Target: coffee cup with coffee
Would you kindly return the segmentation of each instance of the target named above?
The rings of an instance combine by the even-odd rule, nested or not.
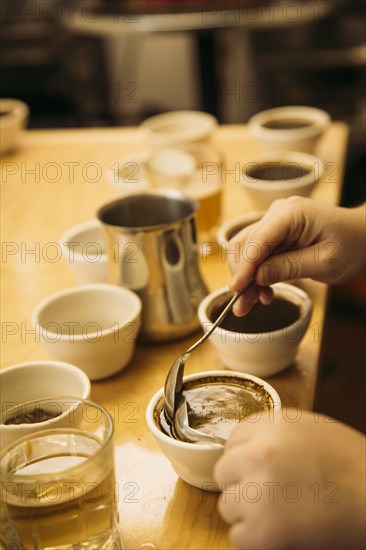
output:
[[[294,105],[275,108],[259,112],[249,119],[248,124],[249,130],[263,151],[298,151],[312,153],[319,140],[331,123],[329,114],[322,110],[317,108],[306,106],[298,106]]]
[[[254,157],[245,163],[241,171],[241,177],[240,182],[251,197],[255,205],[259,209],[267,209],[273,201],[282,198],[286,198],[294,195],[305,196],[309,196],[317,183],[321,179],[324,169],[324,164],[318,157],[304,153],[292,151],[288,152],[280,152],[264,153]]]
[[[262,377],[272,376],[289,366],[294,362],[300,344],[305,334],[310,322],[312,311],[312,302],[308,294],[296,286],[286,283],[279,283],[272,285],[274,299],[271,305],[263,305],[259,301],[245,317],[236,317],[232,312],[227,315],[220,325],[210,337],[209,341],[215,348],[223,364],[231,369]],[[224,287],[213,292],[204,298],[199,307],[198,314],[203,330],[207,332],[233,295],[228,288]]]
[[[188,404],[190,426],[203,432],[226,439],[239,422],[258,420],[261,415],[277,413],[281,406],[280,397],[273,387],[263,380],[249,374],[222,370],[223,371],[209,371],[188,375],[183,378],[183,391]],[[194,443],[178,440],[173,437],[164,416],[164,388],[161,388],[151,399],[148,405],[146,413],[147,426],[160,449],[169,460],[179,477],[191,485],[204,490],[215,492],[220,490],[213,476],[213,468],[224,450],[222,445],[206,443]]]

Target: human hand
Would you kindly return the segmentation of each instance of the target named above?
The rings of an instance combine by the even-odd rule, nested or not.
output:
[[[276,413],[273,418],[264,415],[259,419],[246,419],[239,424],[227,442],[224,453],[215,468],[215,477],[222,491],[219,501],[219,510],[225,521],[230,524],[230,539],[235,548],[251,550],[287,550],[354,550],[364,548],[365,534],[365,439],[362,434],[334,420],[315,413],[303,412],[293,409]],[[302,417],[291,422],[298,415]]]
[[[233,276],[230,285],[232,291],[236,292],[241,288],[248,285],[254,276],[255,281],[236,303],[233,310],[236,315],[245,315],[259,298],[265,303],[269,303],[272,298],[268,286],[279,281],[308,277],[331,284],[339,284],[350,280],[364,269],[366,261],[365,243],[365,205],[352,209],[331,206],[311,199],[300,197],[291,197],[287,199],[281,199],[274,202],[260,221],[245,228],[227,243],[227,260]]]

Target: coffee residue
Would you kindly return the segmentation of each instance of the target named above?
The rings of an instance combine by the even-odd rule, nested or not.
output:
[[[297,119],[274,119],[262,124],[263,128],[280,130],[297,129],[307,127],[313,125],[313,123],[311,120],[301,119]]]
[[[251,415],[257,415],[266,410],[273,410],[274,404],[271,396],[263,386],[249,379],[244,379],[228,375],[226,376],[203,377],[199,379],[186,382],[183,387],[183,393],[187,401],[189,425],[193,428],[208,434],[217,436],[227,439],[234,427],[242,420]],[[164,413],[164,397],[159,402],[154,412],[154,421],[164,434],[172,437],[171,427]]]
[[[208,434],[217,436],[227,439],[234,427],[243,419],[253,414],[257,414],[264,410],[269,410],[269,394],[261,388],[257,387],[253,389],[229,383],[216,383],[199,386],[184,391],[188,406],[189,425],[193,428]]]
[[[303,166],[301,166],[297,163],[268,163],[270,162],[261,164],[249,169],[247,172],[248,176],[256,180],[273,181],[292,180],[296,180],[306,175],[310,174],[310,170]]]
[[[300,310],[299,306],[283,298],[276,297],[270,305],[264,305],[260,302],[257,302],[249,313],[242,317],[237,317],[230,311],[226,316],[219,326],[226,330],[239,333],[247,333],[251,334],[258,333],[266,333],[282,329],[289,326],[297,321],[300,317]],[[229,300],[227,299],[225,302],[215,306],[209,314],[210,321],[214,322],[225,308]]]
[[[37,407],[31,411],[25,411],[21,410],[14,415],[6,419],[4,422],[5,425],[29,424],[43,422],[57,417],[61,415],[61,412],[52,412],[46,411],[39,407]]]

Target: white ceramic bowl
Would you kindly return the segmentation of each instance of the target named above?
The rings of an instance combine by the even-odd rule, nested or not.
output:
[[[251,211],[231,219],[222,224],[218,230],[216,235],[217,241],[221,246],[226,246],[229,241],[238,233],[244,228],[257,222],[265,215],[265,211]]]
[[[324,110],[306,106],[284,106],[263,111],[256,114],[248,120],[249,130],[260,145],[263,151],[299,151],[311,153],[314,149],[317,142],[330,124],[330,116]],[[296,126],[291,127],[295,120],[300,124]]]
[[[293,151],[289,152],[278,152],[266,153],[256,156],[244,165],[241,172],[241,183],[250,194],[258,209],[267,209],[273,201],[282,198],[286,198],[294,195],[305,196],[309,196],[314,187],[322,176],[324,168],[323,162],[315,156]],[[259,169],[265,169],[268,173],[267,177],[256,175]],[[277,170],[279,174],[274,175]]]
[[[2,98],[0,100],[0,132],[1,136],[0,143],[0,154],[10,153],[17,148],[22,130],[25,128],[28,122],[29,114],[29,109],[26,103],[18,99]]]
[[[41,342],[50,353],[61,360],[71,362],[83,370],[91,380],[95,380],[111,376],[125,367],[130,361],[133,355],[136,340],[140,326],[141,310],[141,301],[135,293],[126,288],[105,284],[89,284],[63,290],[52,295],[42,301],[33,311],[32,320],[34,326],[40,336]]]
[[[299,345],[309,325],[312,312],[312,302],[308,295],[302,290],[293,285],[285,283],[279,283],[272,285],[275,297],[283,298],[299,307],[300,313],[298,320],[283,329],[259,333],[241,333],[219,328],[210,336],[209,340],[216,350],[223,364],[231,369],[252,374],[261,377],[266,377],[274,375],[292,364],[295,359]],[[227,286],[213,292],[204,298],[198,307],[198,316],[205,333],[212,325],[211,314],[214,308],[225,301],[226,296],[232,296]]]
[[[148,427],[160,449],[171,463],[178,476],[188,483],[198,488],[210,491],[217,491],[220,489],[215,482],[213,476],[213,470],[216,463],[223,451],[222,445],[199,444],[180,441],[172,438],[165,434],[160,428],[158,424],[156,411],[161,407],[165,388],[161,388],[151,399],[148,405],[146,413],[146,418]],[[280,398],[274,388],[264,381],[256,377],[244,373],[224,371],[208,371],[189,375],[184,377],[183,382],[199,379],[203,377],[228,376],[243,379],[249,379],[265,389],[271,395],[274,406],[274,410],[278,410],[281,405]]]
[[[88,283],[106,283],[108,280],[108,257],[104,237],[104,231],[101,223],[96,218],[72,227],[63,234],[59,241],[63,256],[76,277],[77,281],[81,284]]]
[[[1,415],[11,412],[11,408],[29,401],[50,398],[50,406],[55,402],[65,410],[62,404],[58,403],[58,398],[68,396],[86,399],[90,398],[90,381],[86,374],[78,368],[70,364],[53,361],[32,361],[32,362],[16,364],[1,370],[0,375]],[[4,425],[1,421],[0,428],[1,445],[6,446],[16,439],[32,432],[43,428],[45,423],[13,425]]]
[[[145,120],[140,126],[147,134],[147,138],[152,145],[172,145],[196,142],[204,142],[210,138],[217,126],[217,119],[213,116],[205,112],[185,110],[187,111],[176,111],[168,112],[151,117]]]

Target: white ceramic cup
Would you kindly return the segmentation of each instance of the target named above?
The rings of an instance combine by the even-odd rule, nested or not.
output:
[[[213,472],[214,466],[222,454],[224,448],[220,445],[191,443],[177,440],[165,434],[158,425],[156,410],[157,411],[162,402],[164,394],[164,388],[161,388],[151,399],[147,407],[146,416],[147,425],[161,451],[168,458],[179,477],[191,485],[201,489],[214,492],[221,490],[214,481]],[[280,409],[281,403],[278,393],[266,382],[254,376],[244,373],[224,371],[208,371],[189,375],[184,377],[183,383],[190,381],[208,377],[212,378],[216,376],[234,377],[242,380],[249,379],[265,389],[271,395],[273,402],[273,411]]]
[[[132,358],[139,329],[142,308],[140,298],[133,292],[126,288],[107,284],[89,284],[63,290],[52,295],[43,300],[33,311],[32,320],[34,326],[40,336],[41,342],[47,351],[59,359],[73,363],[85,372],[91,380],[95,380],[111,376],[125,367]]]
[[[330,115],[323,110],[307,106],[294,106],[296,105],[274,108],[259,112],[249,119],[248,124],[249,130],[261,147],[263,151],[299,151],[312,153],[318,141],[330,124]],[[295,121],[299,122],[296,127]],[[291,128],[291,120],[293,125]],[[282,124],[283,127],[278,127]]]
[[[205,142],[210,138],[217,126],[217,119],[212,115],[205,112],[197,111],[186,110],[182,111],[175,111],[163,113],[149,118],[142,122],[140,128],[145,131],[148,141],[154,146],[183,144],[184,143]]]
[[[96,219],[90,220],[72,227],[62,235],[59,241],[63,256],[80,284],[91,283],[104,283],[108,282],[108,256],[105,243],[103,225]]]
[[[261,377],[266,377],[274,375],[292,364],[295,359],[299,345],[309,325],[312,312],[312,302],[307,293],[295,286],[287,283],[277,283],[272,286],[275,298],[282,298],[298,306],[300,315],[297,321],[282,329],[259,333],[241,333],[228,330],[219,327],[214,331],[209,340],[216,350],[223,364],[231,369],[252,374]],[[198,308],[198,315],[203,329],[206,333],[212,325],[210,314],[218,304],[231,295],[228,287],[223,287],[211,293],[203,299]]]
[[[22,130],[27,126],[29,115],[29,106],[21,100],[8,98],[0,98],[0,132],[1,136],[0,143],[0,155],[10,153],[16,149],[19,143]]]
[[[282,198],[287,198],[293,195],[308,196],[322,176],[324,168],[323,162],[315,156],[304,153],[294,151],[288,152],[279,152],[265,153],[254,157],[249,161],[245,163],[242,169],[240,182],[245,188],[251,196],[255,204],[258,209],[267,209],[273,201]],[[268,167],[268,176],[266,178],[255,175],[257,170]],[[272,175],[277,168],[280,173],[280,177]]]
[[[50,398],[50,408],[55,403],[65,411],[68,407],[59,403],[58,398],[67,396],[86,399],[90,398],[90,381],[86,374],[81,370],[73,365],[61,362],[51,361],[33,361],[13,365],[1,370],[0,375],[1,415],[5,415],[14,407],[30,401]],[[0,435],[2,446],[6,446],[16,439],[40,429],[44,428],[44,422],[34,424],[6,425],[0,422]]]

